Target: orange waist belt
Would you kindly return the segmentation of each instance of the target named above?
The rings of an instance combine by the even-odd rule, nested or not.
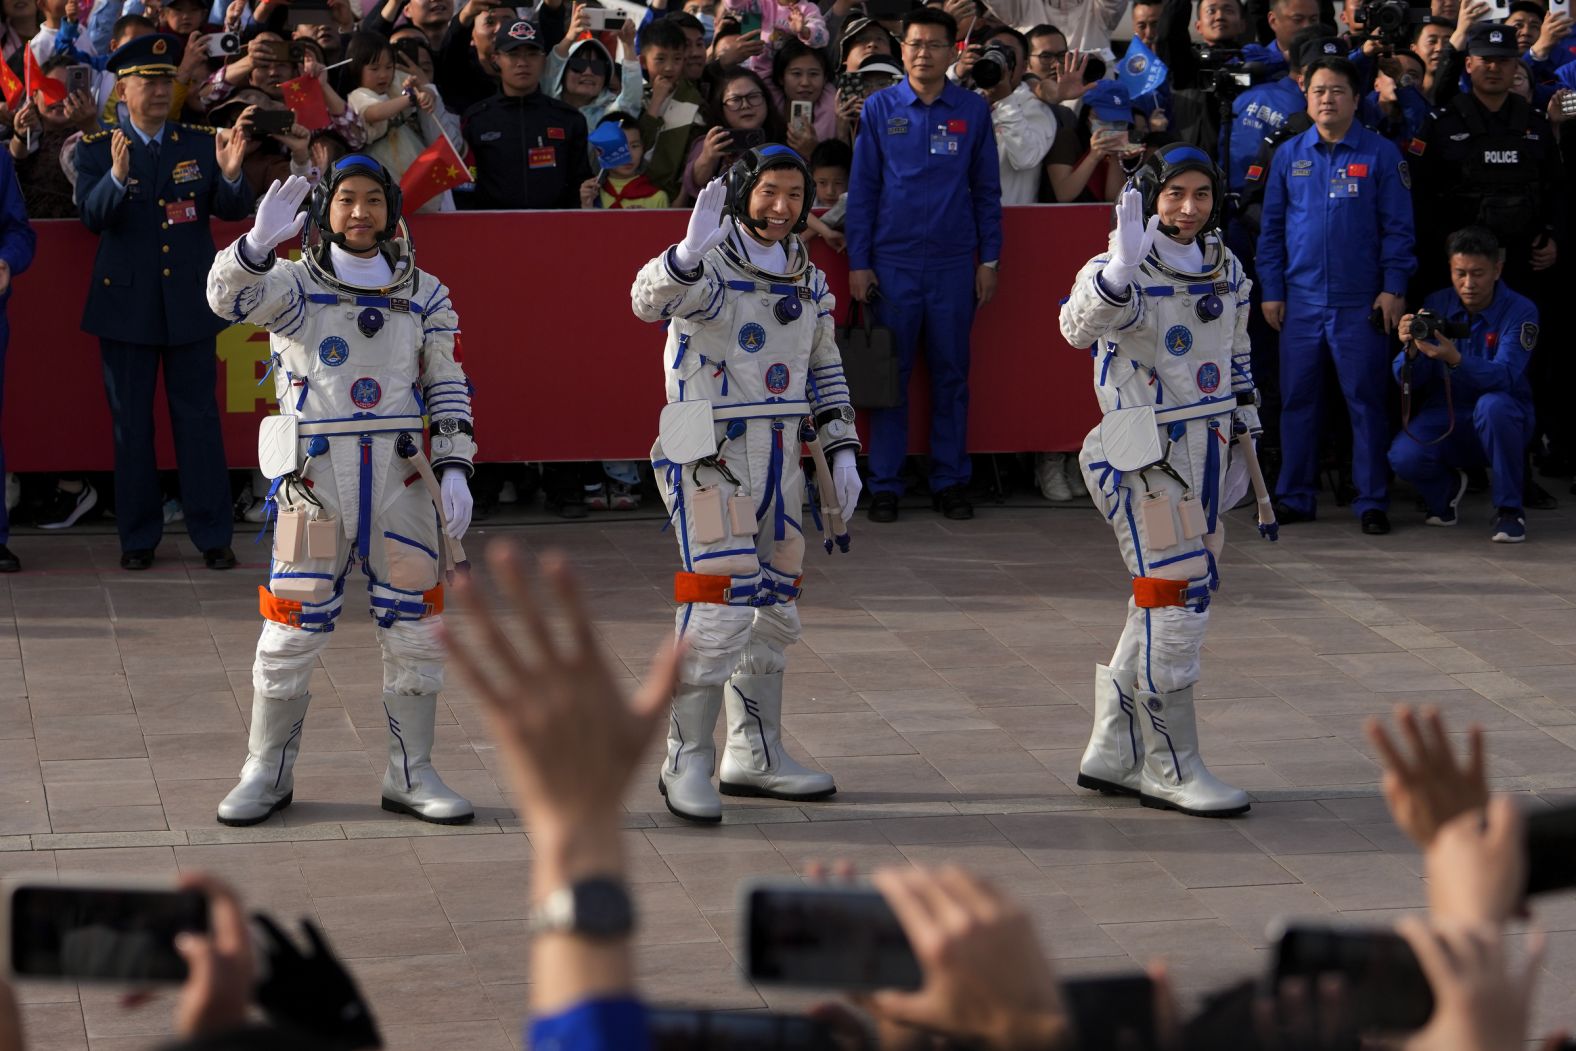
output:
[[[277,598],[264,586],[259,584],[259,611],[265,619],[293,627],[300,627],[303,608],[301,601]],[[444,589],[441,583],[422,593],[422,601],[426,608],[420,619],[426,619],[444,612]]]
[[[1141,608],[1155,608],[1169,606],[1188,606],[1187,594],[1189,581],[1149,577],[1135,577],[1132,582],[1134,599],[1137,606]]]

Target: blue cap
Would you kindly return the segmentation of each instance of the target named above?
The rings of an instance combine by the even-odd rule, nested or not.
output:
[[[1092,110],[1095,117],[1108,122],[1131,123],[1133,119],[1133,103],[1128,89],[1117,81],[1103,80],[1091,86],[1082,97],[1084,104]]]
[[[154,33],[135,38],[114,51],[107,60],[106,70],[116,76],[174,77],[184,50],[184,41],[174,34]]]

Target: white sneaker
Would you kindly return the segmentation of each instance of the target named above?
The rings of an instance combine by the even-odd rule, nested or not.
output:
[[[497,500],[498,504],[513,504],[519,501],[517,485],[512,481],[506,480],[501,484]]]
[[[13,473],[5,472],[5,490],[4,494],[5,508],[8,513],[14,509],[20,501],[21,491],[20,479]]]
[[[1067,453],[1044,453],[1036,471],[1036,479],[1040,490],[1045,499],[1052,502],[1069,502],[1074,498],[1068,484],[1065,465]]]
[[[267,517],[266,501],[261,499],[253,499],[242,515],[243,520],[249,523],[256,524],[263,523]]]
[[[181,505],[179,501],[173,498],[166,501],[163,506],[163,521],[167,525],[184,519],[184,513]]]

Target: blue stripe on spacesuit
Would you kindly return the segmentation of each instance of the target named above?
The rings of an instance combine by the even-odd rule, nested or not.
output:
[[[1133,540],[1135,555],[1138,565],[1139,575],[1145,575],[1146,569],[1140,535],[1136,525],[1131,503],[1132,489],[1125,489],[1123,501],[1125,506],[1126,516]]]
[[[385,531],[383,535],[387,538],[417,548],[436,560],[438,556],[436,552],[424,544],[414,539],[389,531]]]
[[[754,547],[747,548],[731,549],[722,551],[708,552],[695,556],[694,561],[699,562],[704,560],[742,555],[755,555],[756,551]]]
[[[358,555],[365,562],[369,555],[371,506],[372,500],[372,475],[371,464],[372,438],[368,435],[362,435],[359,440],[360,452],[358,499],[358,521],[356,542]]]
[[[1209,423],[1209,431],[1204,471],[1202,501],[1207,517],[1207,533],[1215,533],[1217,522],[1219,494],[1220,453],[1221,438],[1218,421],[1212,419]]]
[[[1149,569],[1153,569],[1172,564],[1192,558],[1196,557],[1201,554],[1206,554],[1207,550],[1203,548],[1150,563]]]
[[[1149,686],[1149,692],[1158,694],[1152,675],[1152,637],[1151,610],[1147,608],[1144,610],[1145,630],[1144,654],[1145,658],[1145,676]],[[1151,712],[1150,716],[1153,721],[1153,716]]]
[[[775,497],[780,505],[781,501],[780,485],[783,462],[782,428],[781,421],[776,421],[773,428],[773,446],[763,487],[763,494],[755,513],[756,520],[761,522]],[[776,535],[777,539],[782,539],[781,527],[778,523]]]
[[[677,352],[670,368],[677,369],[683,360],[690,338],[689,334],[679,334],[676,347]]]

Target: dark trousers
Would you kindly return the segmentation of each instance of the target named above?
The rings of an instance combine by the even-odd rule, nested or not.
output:
[[[194,343],[168,347],[100,339],[105,389],[114,425],[116,520],[123,551],[156,549],[163,531],[162,496],[158,479],[154,435],[154,396],[161,363],[179,471],[181,497],[188,533],[199,550],[230,545],[233,532],[233,515],[215,387],[216,377],[215,339],[211,337]]]
[[[9,542],[9,519],[3,494],[3,482],[5,471],[3,447],[0,447],[0,546]],[[9,338],[9,325],[4,313],[0,310],[0,402],[3,402],[5,354]]]

